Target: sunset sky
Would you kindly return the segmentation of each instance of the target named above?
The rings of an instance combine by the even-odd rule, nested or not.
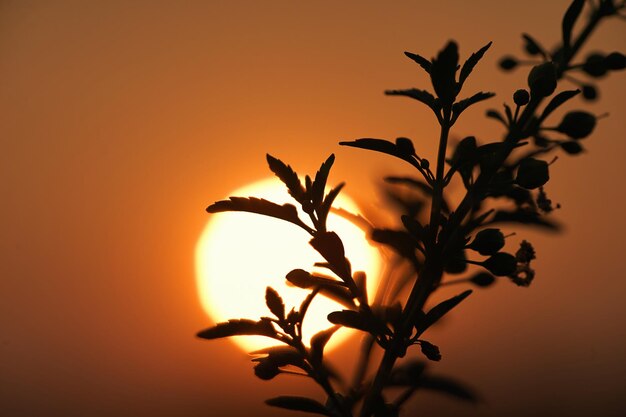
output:
[[[402,54],[408,50],[431,58],[450,39],[458,40],[462,59],[491,40],[495,43],[466,85],[467,92],[496,91],[496,97],[467,111],[453,130],[453,140],[472,134],[485,141],[503,134],[499,125],[483,117],[486,108],[499,107],[525,84],[525,69],[508,75],[497,70],[497,59],[507,53],[521,54],[521,33],[526,31],[550,47],[560,39],[560,19],[569,1],[440,0],[435,2],[321,1],[4,1],[0,1],[0,219],[0,415],[10,417],[109,417],[289,416],[262,404],[268,396],[305,393],[321,400],[324,393],[307,381],[282,375],[270,382],[255,379],[249,357],[228,340],[212,342],[196,339],[196,332],[213,324],[199,302],[194,265],[195,246],[209,218],[204,208],[235,189],[267,176],[266,151],[283,159],[303,173],[312,173],[331,152],[337,156],[330,183],[347,182],[345,190],[367,213],[378,210],[380,177],[407,171],[385,156],[340,147],[337,142],[362,137],[411,137],[420,153],[434,161],[439,127],[429,112],[409,99],[384,97],[384,89],[432,86],[419,68]],[[616,417],[623,414],[626,379],[626,286],[624,266],[626,149],[625,73],[615,73],[601,81],[601,100],[591,105],[575,98],[569,108],[584,108],[597,114],[610,113],[586,142],[587,154],[574,158],[563,155],[551,166],[550,197],[563,207],[554,215],[566,227],[561,235],[519,229],[515,239],[529,238],[538,250],[537,277],[530,288],[519,288],[507,281],[474,294],[431,334],[445,356],[432,370],[469,382],[485,400],[474,408],[431,393],[418,394],[410,409],[428,416],[521,417],[532,415]],[[626,51],[626,24],[614,19],[595,32],[588,50]],[[350,361],[359,339],[350,339],[330,357],[335,362]]]

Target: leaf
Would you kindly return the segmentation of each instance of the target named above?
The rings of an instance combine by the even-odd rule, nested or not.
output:
[[[463,384],[453,379],[443,377],[424,375],[419,380],[418,386],[421,388],[439,392],[450,395],[458,399],[472,403],[476,403],[480,400],[473,391]]]
[[[276,332],[272,324],[269,320],[265,320],[255,321],[247,319],[234,319],[227,322],[218,323],[216,326],[204,330],[197,333],[197,337],[209,340],[240,335],[256,335],[274,338],[276,336]]]
[[[467,290],[462,293],[440,303],[434,307],[419,320],[416,324],[417,336],[422,333],[451,310],[472,293],[472,290]]]
[[[476,52],[471,55],[465,62],[462,67],[459,76],[459,88],[461,87],[467,78],[473,70],[475,66],[482,58],[484,54],[489,48],[493,44],[490,42],[484,46]]]
[[[367,316],[364,313],[351,310],[343,310],[330,313],[327,318],[331,323],[368,332],[374,335],[380,335],[384,334],[391,335],[392,333],[390,329],[371,315]]]
[[[341,183],[329,191],[320,207],[318,214],[319,221],[323,224],[326,224],[326,220],[331,209],[334,201],[342,189],[345,185],[345,183]]]
[[[258,363],[254,368],[255,375],[261,379],[266,380],[271,380],[282,372],[279,368],[291,365],[301,369],[306,372],[307,368],[302,354],[295,348],[291,346],[275,346],[256,351],[251,353],[253,355],[267,355],[262,357],[256,357],[251,360]]]
[[[351,292],[344,287],[345,283],[325,277],[310,274],[306,271],[300,269],[296,269],[287,274],[287,281],[300,288],[317,288],[321,294],[349,308],[353,308],[355,306]],[[300,310],[302,311],[302,306]]]
[[[421,102],[429,107],[436,113],[438,112],[441,107],[438,100],[430,93],[428,91],[412,88],[413,89],[395,90],[386,90],[385,93],[386,95],[395,96],[404,96],[412,98]]]
[[[330,269],[334,272],[351,288],[355,288],[351,275],[351,270],[349,262],[345,257],[344,245],[338,235],[334,232],[317,232],[309,242],[314,249],[329,263]]]
[[[315,208],[319,207],[322,203],[322,202],[327,181],[330,170],[334,162],[335,157],[332,153],[327,159],[321,166],[316,175],[311,188],[311,200]]]
[[[289,165],[287,165],[280,160],[268,154],[265,155],[271,171],[286,185],[291,196],[297,201],[301,203],[305,202],[305,191],[297,175]]]
[[[537,122],[539,124],[545,120],[552,112],[563,104],[567,101],[575,96],[580,93],[580,90],[567,90],[559,93],[551,99],[549,103],[544,109],[542,113]]]
[[[405,153],[400,150],[395,143],[383,139],[367,138],[361,138],[354,141],[346,141],[340,142],[340,145],[370,150],[387,154],[409,162],[414,166],[417,166],[412,156]]]
[[[455,114],[454,118],[456,119],[462,112],[470,106],[477,103],[488,99],[496,95],[490,92],[479,92],[468,98],[462,100],[453,104],[453,111]]]
[[[272,362],[274,366],[279,367],[291,365],[301,368],[304,368],[304,360],[302,355],[295,347],[282,345],[280,346],[276,346],[264,348],[250,353],[253,355],[265,355],[267,356],[253,358],[252,362],[259,362],[268,361]]]
[[[428,73],[430,73],[431,67],[432,65],[430,61],[421,56],[420,55],[409,52],[404,52],[405,55],[417,63]]]
[[[210,213],[214,213],[232,211],[240,211],[260,214],[284,220],[292,223],[304,228],[307,232],[312,233],[312,229],[305,224],[299,219],[297,210],[295,206],[291,204],[286,204],[280,205],[267,200],[254,197],[230,197],[229,200],[218,201],[207,207],[206,211]]]
[[[507,126],[507,123],[505,119],[497,110],[491,109],[489,110],[487,110],[486,115],[487,117],[495,119],[501,122],[506,126]]]
[[[435,345],[429,342],[423,340],[419,340],[420,347],[422,352],[429,360],[436,361],[440,361],[442,357],[439,348]]]
[[[573,27],[583,8],[585,0],[573,0],[573,1],[568,8],[564,16],[562,23],[562,27],[563,47],[566,52],[570,47],[571,38]]]
[[[544,48],[533,38],[528,34],[524,33],[523,32],[522,36],[526,43],[526,50],[536,51],[542,55],[545,59],[547,59],[547,55]]]
[[[560,229],[560,225],[541,216],[535,212],[520,209],[513,211],[499,210],[495,212],[494,217],[488,222],[485,224],[508,223],[517,223],[541,227],[555,231]]]
[[[314,361],[321,363],[323,356],[323,352],[326,345],[332,336],[332,335],[341,327],[337,325],[330,328],[321,331],[315,334],[311,339],[311,355]]]
[[[402,215],[401,220],[404,226],[411,235],[423,242],[425,242],[427,238],[427,228],[420,224],[418,220],[410,216]]]
[[[345,287],[345,283],[336,280],[331,278],[319,275],[313,274],[301,269],[295,269],[290,271],[286,276],[287,281],[300,288],[309,288],[317,286],[334,286]]]
[[[381,243],[390,247],[401,256],[411,261],[415,265],[417,261],[415,253],[416,247],[416,239],[410,234],[404,231],[388,229],[373,229],[371,236],[371,239],[376,242]]]
[[[438,54],[436,58],[433,59],[430,74],[432,83],[437,96],[442,102],[442,106],[452,104],[458,92],[458,88],[455,76],[457,71],[459,58],[457,45],[454,41],[450,41]]]
[[[428,195],[432,195],[433,191],[432,187],[425,182],[418,179],[413,178],[409,177],[401,177],[389,176],[384,178],[385,181],[391,184],[399,184],[408,185],[422,191]]]
[[[309,398],[296,396],[280,396],[266,400],[265,403],[270,406],[292,410],[296,411],[300,411],[330,416],[332,415],[330,410],[317,401]]]
[[[285,317],[285,307],[282,299],[278,293],[272,288],[269,285],[266,289],[265,300],[266,300],[266,304],[269,309],[279,320],[283,320]]]

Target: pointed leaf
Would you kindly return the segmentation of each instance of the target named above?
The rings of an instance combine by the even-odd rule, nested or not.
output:
[[[526,43],[526,50],[529,51],[538,51],[536,52],[540,54],[546,59],[547,59],[547,55],[544,48],[533,38],[528,34],[524,33],[522,36]]]
[[[452,104],[458,92],[458,86],[455,78],[458,67],[459,54],[457,45],[454,41],[450,41],[445,46],[432,61],[431,73],[431,81],[437,96],[442,101],[442,105]]]
[[[570,47],[571,38],[572,32],[574,25],[580,14],[584,6],[585,0],[573,0],[566,12],[563,19],[562,23],[562,27],[563,47],[566,52]]]
[[[412,98],[421,102],[429,107],[436,113],[439,111],[440,107],[439,103],[435,97],[430,93],[424,90],[417,89],[413,88],[414,89],[396,90],[386,90],[385,93],[386,95],[397,96],[404,96]]]
[[[374,229],[371,235],[371,239],[376,242],[381,243],[390,247],[401,256],[409,260],[414,263],[417,261],[415,253],[416,247],[416,239],[410,234],[404,231],[388,229]]]
[[[398,148],[396,144],[387,140],[371,138],[361,138],[354,141],[346,141],[340,142],[340,145],[353,147],[375,151],[397,157],[410,163],[414,166],[418,163],[414,160],[412,155],[408,155]]]
[[[435,306],[416,323],[417,335],[421,334],[433,324],[455,307],[468,296],[472,293],[472,290],[467,290],[460,294],[442,302]]]
[[[542,216],[535,212],[520,209],[514,211],[498,210],[490,221],[484,224],[511,223],[517,223],[532,226],[536,226],[552,230],[559,230],[560,226],[556,223]]]
[[[260,214],[284,220],[292,223],[304,228],[307,232],[311,233],[312,229],[305,224],[299,219],[297,210],[295,206],[291,204],[286,204],[280,205],[267,200],[254,197],[230,197],[229,200],[218,201],[207,207],[206,211],[210,213],[214,213],[232,211],[240,211]]]
[[[341,183],[329,191],[324,200],[318,212],[318,216],[321,223],[325,225],[329,213],[336,198],[342,189],[345,185],[345,183]]]
[[[323,352],[326,345],[332,336],[332,335],[341,327],[337,325],[330,328],[321,331],[315,334],[311,339],[311,355],[316,363],[321,363],[323,356]]]
[[[484,54],[489,48],[493,42],[490,42],[484,46],[476,52],[471,55],[465,62],[460,72],[459,77],[459,85],[462,86],[465,81],[470,74],[473,70],[476,65],[482,58]]]
[[[301,269],[296,269],[287,274],[287,281],[300,288],[308,289],[309,288],[315,288],[324,296],[337,302],[346,307],[351,308],[355,306],[351,292],[344,287],[345,283],[325,277],[311,274]],[[304,309],[301,305],[300,312]]]
[[[315,400],[309,398],[296,396],[280,396],[278,397],[272,398],[265,401],[266,404],[275,407],[286,409],[330,416],[332,415],[330,410],[320,403]]]
[[[301,203],[304,202],[305,195],[305,191],[297,175],[290,166],[284,163],[280,160],[268,154],[266,156],[268,164],[272,172],[286,185],[291,196],[297,201]]]
[[[409,52],[404,52],[405,55],[417,63],[428,73],[430,73],[431,67],[431,62],[420,55]]]
[[[295,269],[290,271],[286,276],[287,281],[300,288],[311,288],[317,286],[334,286],[345,287],[345,283],[341,281],[336,280],[326,276],[316,274],[312,274],[304,270],[300,269]]]
[[[327,159],[321,166],[314,179],[312,186],[311,200],[315,208],[321,206],[327,181],[330,170],[334,162],[335,157],[332,153]]]
[[[501,122],[506,126],[507,126],[507,123],[505,119],[497,110],[491,109],[489,110],[487,110],[486,115],[487,117],[495,119]]]
[[[488,99],[496,95],[490,92],[479,92],[470,97],[457,102],[453,106],[453,110],[455,114],[455,119],[466,109],[470,106],[477,103]]]
[[[285,319],[285,307],[282,299],[278,293],[272,288],[268,286],[266,289],[265,300],[266,298],[266,304],[270,311],[280,320]]]
[[[355,288],[352,280],[350,264],[345,257],[344,247],[342,242],[338,235],[334,232],[318,232],[309,242],[314,249],[329,263],[330,269],[334,272],[351,288]]]
[[[234,319],[227,322],[219,323],[215,326],[197,333],[197,337],[210,340],[226,337],[241,335],[257,335],[275,338],[276,332],[271,322],[267,320],[254,321],[247,319]]]
[[[538,124],[544,121],[552,112],[563,104],[567,101],[580,93],[580,90],[567,90],[559,93],[551,99],[549,103],[544,109],[541,115],[538,120]]]
[[[389,176],[384,178],[385,181],[391,184],[397,184],[408,185],[414,188],[418,189],[422,191],[428,195],[432,195],[433,191],[432,187],[425,182],[421,180],[409,177],[403,177]]]
[[[381,323],[376,321],[374,317],[370,316],[367,316],[363,313],[351,310],[342,310],[329,313],[327,318],[331,323],[368,332],[375,335],[386,334],[391,334],[391,331]]]
[[[472,403],[476,403],[480,400],[475,393],[468,387],[453,379],[443,377],[424,375],[419,379],[419,387],[421,388],[439,392],[452,396],[458,399]]]

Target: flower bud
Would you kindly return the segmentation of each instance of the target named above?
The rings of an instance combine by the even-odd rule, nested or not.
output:
[[[551,95],[556,88],[557,84],[556,66],[551,62],[546,62],[533,67],[528,76],[528,83],[532,96],[545,97]]]
[[[517,267],[517,262],[516,257],[512,255],[504,252],[500,252],[493,255],[482,263],[482,266],[494,275],[497,276],[507,276],[512,274],[516,271]]]
[[[613,52],[605,57],[605,63],[608,69],[613,70],[621,70],[626,68],[626,57],[621,53],[617,52]]]
[[[527,90],[523,89],[519,89],[514,93],[513,98],[514,101],[516,105],[521,106],[527,105],[530,99],[530,96]]]
[[[508,56],[502,58],[499,62],[499,66],[500,66],[502,70],[509,71],[514,69],[518,65],[518,61],[514,57]]]
[[[582,93],[584,98],[589,101],[592,101],[597,99],[598,94],[597,90],[594,86],[590,85],[584,85],[582,88]]]
[[[468,247],[471,249],[476,251],[482,255],[492,255],[498,252],[505,245],[505,239],[503,233],[498,229],[492,228],[488,228],[477,233],[472,243]]]
[[[495,277],[491,274],[487,272],[479,272],[470,278],[470,282],[477,286],[482,287],[487,287],[492,285],[495,281]]]
[[[584,151],[584,148],[576,141],[565,141],[567,142],[562,142],[559,144],[562,149],[567,153],[571,155],[576,155]]]
[[[565,134],[574,139],[581,139],[590,135],[594,129],[596,124],[596,117],[591,113],[583,111],[571,111],[566,114],[557,128],[557,131]]]
[[[516,183],[522,187],[528,189],[534,189],[544,185],[549,179],[549,174],[548,163],[545,161],[532,158],[526,158],[521,160],[518,167],[516,179]]]
[[[602,77],[607,73],[608,69],[605,59],[605,55],[598,53],[593,53],[588,56],[583,64],[582,70],[589,75],[593,77]]]

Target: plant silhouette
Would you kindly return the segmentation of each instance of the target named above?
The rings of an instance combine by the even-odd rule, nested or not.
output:
[[[340,142],[340,145],[382,153],[412,165],[416,176],[384,178],[390,186],[389,197],[402,209],[400,230],[368,226],[373,241],[390,248],[411,270],[393,275],[373,301],[368,299],[365,273],[353,271],[339,236],[327,227],[327,218],[343,183],[325,192],[334,158],[331,154],[314,176],[301,178],[288,164],[267,154],[269,169],[285,184],[295,204],[279,204],[253,197],[235,197],[209,205],[207,212],[244,211],[272,217],[294,224],[311,235],[310,244],[325,260],[315,265],[328,271],[324,274],[296,268],[285,276],[288,283],[310,291],[299,307],[287,311],[279,293],[267,286],[265,301],[271,316],[256,319],[233,319],[197,333],[201,339],[215,339],[238,335],[261,335],[276,340],[276,346],[254,352],[254,374],[265,381],[282,374],[306,375],[322,387],[328,397],[324,400],[284,395],[265,401],[270,406],[336,417],[398,416],[402,405],[419,389],[435,390],[470,403],[480,400],[470,388],[454,379],[431,374],[425,360],[408,359],[399,364],[397,359],[422,357],[430,361],[442,360],[439,347],[428,341],[428,329],[462,303],[473,291],[467,289],[427,310],[425,306],[432,294],[445,285],[469,284],[479,288],[489,287],[495,280],[506,279],[519,286],[528,287],[536,276],[532,264],[536,256],[533,245],[524,239],[516,249],[505,248],[507,236],[498,227],[524,225],[559,230],[551,215],[555,208],[545,191],[555,151],[574,156],[584,152],[583,141],[592,134],[599,117],[585,110],[569,110],[559,122],[552,119],[552,113],[580,94],[584,100],[597,100],[599,93],[594,81],[578,81],[572,74],[578,73],[595,81],[626,66],[625,56],[618,52],[591,54],[579,61],[576,56],[597,26],[607,18],[624,16],[625,2],[615,0],[573,1],[563,16],[560,45],[549,50],[528,34],[522,35],[528,60],[507,56],[499,61],[500,68],[508,72],[526,64],[529,68],[526,87],[518,89],[503,110],[489,110],[485,115],[505,127],[501,141],[481,142],[474,136],[467,136],[454,146],[448,145],[451,128],[472,105],[495,96],[490,92],[464,93],[464,84],[491,46],[491,41],[461,62],[456,41],[449,41],[431,61],[411,51],[404,54],[430,76],[432,91],[415,88],[385,91],[387,95],[408,97],[431,109],[441,130],[435,163],[420,157],[411,140],[403,137],[392,140],[365,138]],[[330,368],[324,358],[324,347],[340,327],[356,329],[364,334],[358,365],[351,386],[339,393],[338,372]],[[309,346],[303,342],[302,327],[310,303],[317,296],[330,297],[345,308],[327,315],[332,326],[314,335]],[[454,180],[464,185],[464,195],[458,204],[452,205],[448,188]],[[382,359],[373,371],[367,368],[375,348],[383,349]],[[409,199],[392,191],[396,186],[411,189],[415,196]],[[385,390],[391,387],[404,389],[395,399]],[[560,83],[565,80],[575,84],[578,89],[564,89]],[[577,22],[583,27],[579,32],[572,29]],[[296,206],[300,206],[305,218],[301,218]]]

